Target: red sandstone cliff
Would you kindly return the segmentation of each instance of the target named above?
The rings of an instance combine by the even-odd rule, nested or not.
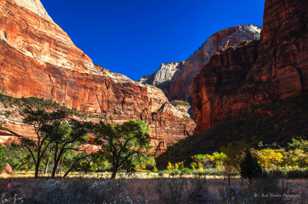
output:
[[[66,33],[50,18],[39,0],[0,0],[0,90],[4,94],[15,97],[35,97],[53,100],[68,107],[76,109],[80,111],[98,115],[113,122],[121,122],[133,119],[142,119],[148,122],[151,128],[152,144],[158,149],[165,149],[169,145],[188,136],[193,132],[195,125],[188,114],[171,105],[161,90],[151,86],[146,86],[133,81],[122,75],[113,73],[94,65],[90,58],[77,48]],[[22,133],[26,129],[15,123],[19,128]]]
[[[260,41],[253,42],[249,44],[236,49],[231,48],[224,52],[215,56],[211,59],[210,63],[205,66],[195,80],[193,91],[192,107],[197,126],[197,131],[203,131],[211,127],[219,121],[236,114],[240,111],[245,110],[256,104],[272,102],[274,100],[287,98],[291,96],[295,96],[307,91],[308,87],[308,1],[298,0],[266,0],[264,20],[264,27]]]
[[[241,45],[251,41],[258,40],[260,36],[260,29],[253,25],[244,25],[230,28],[220,31],[212,35],[195,53],[179,66],[179,70],[175,74],[170,85],[167,96],[171,99],[190,100],[192,93],[192,86],[194,78],[199,74],[201,70],[210,60],[212,56],[225,50],[229,48],[235,48]]]
[[[253,25],[243,25],[225,29],[218,32],[209,37],[205,43],[195,52],[186,60],[180,63],[172,63],[162,64],[160,68],[155,73],[150,76],[142,78],[141,81],[154,85],[162,89],[170,100],[189,100],[190,102],[193,80],[199,73],[204,66],[209,62],[212,56],[229,48],[235,48],[241,45],[254,40],[258,40],[260,36],[261,29]]]

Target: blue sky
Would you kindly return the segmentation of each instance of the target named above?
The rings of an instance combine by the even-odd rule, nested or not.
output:
[[[192,54],[209,36],[215,32],[228,27],[241,24],[251,24],[262,25],[264,0],[170,0],[93,0],[83,1],[79,0],[75,1],[71,0],[42,0],[42,1],[51,17],[70,35],[74,42],[92,58],[94,62],[113,71],[122,73],[134,79],[139,79],[141,76],[149,74],[156,70],[160,63],[184,60]]]

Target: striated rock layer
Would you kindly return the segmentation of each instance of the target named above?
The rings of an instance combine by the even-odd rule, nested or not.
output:
[[[90,58],[77,48],[66,33],[57,25],[51,19],[38,0],[0,0],[0,89],[3,94],[15,97],[35,97],[53,100],[68,107],[84,112],[95,114],[109,122],[117,123],[133,119],[141,119],[147,121],[151,128],[152,143],[158,152],[165,150],[167,146],[190,135],[194,131],[195,124],[190,118],[188,114],[171,105],[161,90],[151,86],[146,86],[133,81],[122,75],[113,73],[105,69],[94,65]]]
[[[84,73],[98,73],[101,71],[95,67],[91,59],[87,56],[78,48],[74,44],[67,34],[47,16],[46,12],[39,1],[25,0],[0,0],[0,39],[5,42],[10,46],[20,52],[24,55],[42,64],[46,63],[63,68]]]
[[[283,99],[293,96],[299,95],[308,90],[308,2],[300,0],[266,0],[264,20],[264,28],[262,32],[261,40],[255,41],[236,49],[231,48],[220,54],[214,56],[197,77],[194,84],[192,102],[194,117],[197,123],[197,130],[202,131],[206,130],[225,118],[235,116],[241,111],[246,110],[254,105],[272,102],[279,99]]]

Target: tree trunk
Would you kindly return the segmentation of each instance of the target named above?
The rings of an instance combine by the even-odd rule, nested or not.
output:
[[[54,164],[52,169],[51,178],[55,178],[57,170],[59,165],[60,159],[58,158],[54,160]]]
[[[228,185],[231,186],[231,176],[232,175],[228,174]]]
[[[51,175],[51,178],[55,178],[57,169],[58,162],[56,161],[55,160],[54,164]]]
[[[73,167],[72,167],[66,172],[65,173],[63,176],[63,178],[66,178],[70,173],[73,169]]]
[[[112,172],[111,179],[116,179],[117,174],[118,170],[118,168],[119,168],[117,164],[119,163],[117,161],[116,164],[114,164],[112,168]]]
[[[49,158],[48,156],[47,160],[44,173],[47,177],[48,174],[49,162]]]
[[[76,162],[79,161],[79,160],[75,161],[74,161],[70,168],[66,171],[63,177],[64,178],[65,178],[74,170]]]
[[[35,166],[35,178],[39,178],[39,172],[40,162],[40,158],[38,158],[36,163]]]
[[[111,179],[114,179],[112,180],[116,179],[117,171],[118,170],[113,170],[112,172]]]

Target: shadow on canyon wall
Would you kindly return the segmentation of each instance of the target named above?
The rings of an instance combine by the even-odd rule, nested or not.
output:
[[[168,149],[168,151],[159,157],[157,159],[158,166],[161,168],[166,166],[168,162],[177,162],[184,161],[189,162],[192,155],[208,153],[216,151],[225,146],[232,143],[241,143],[251,147],[258,145],[261,141],[264,144],[284,146],[294,137],[302,137],[307,138],[308,126],[308,93],[282,101],[277,101],[271,104],[256,106],[244,113],[242,113],[236,117],[232,117],[225,121],[218,124],[214,127],[202,133],[200,133],[181,141]]]

